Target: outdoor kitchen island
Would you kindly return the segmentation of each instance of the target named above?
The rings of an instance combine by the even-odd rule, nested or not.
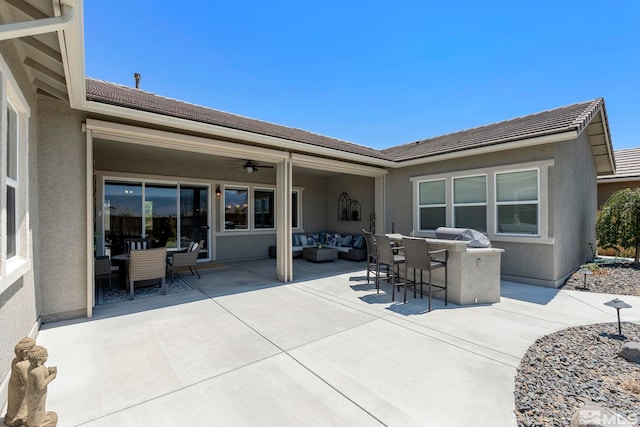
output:
[[[446,249],[448,253],[447,267],[448,271],[448,302],[460,305],[466,305],[480,303],[495,303],[500,301],[500,274],[501,256],[504,250],[496,248],[477,248],[469,247],[467,241],[424,238],[428,244],[430,251],[441,249]],[[432,270],[432,279],[435,284],[444,284],[444,268]],[[433,295],[440,299],[444,299],[444,291]],[[413,269],[408,269],[409,280],[413,280]],[[404,266],[400,265],[400,276],[404,278]],[[426,282],[429,273],[424,270],[423,277]],[[418,238],[403,236],[401,238]],[[419,271],[415,271],[418,276]]]

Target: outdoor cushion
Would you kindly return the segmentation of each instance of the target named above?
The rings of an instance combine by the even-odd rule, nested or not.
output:
[[[362,235],[357,235],[359,236],[355,236],[352,242],[352,247],[358,249],[365,247],[365,243],[364,239]]]
[[[339,236],[338,234],[327,234],[325,244],[329,246],[337,246],[337,243]]]
[[[308,245],[313,246],[317,245],[319,241],[319,235],[317,234],[310,234],[308,235],[307,236],[307,243]]]
[[[351,247],[352,243],[352,236],[350,235],[345,235],[344,237],[343,235],[338,243],[338,246],[345,247]]]
[[[319,234],[319,241],[318,243],[322,244],[326,244],[326,241],[327,233],[324,232]]]
[[[299,237],[299,244],[302,246],[307,246],[308,242],[307,240],[307,236],[303,234],[301,234],[297,237]]]
[[[295,234],[293,234],[292,237],[292,246],[299,246],[300,244],[300,240],[299,235]]]

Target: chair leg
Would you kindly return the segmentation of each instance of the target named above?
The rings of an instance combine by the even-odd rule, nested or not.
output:
[[[392,266],[391,284],[392,288],[392,301],[395,301],[395,266]],[[387,271],[389,271],[388,269]]]
[[[198,279],[202,279],[201,278],[198,271],[197,266],[196,264],[194,267],[196,275],[197,275]]]
[[[166,295],[166,281],[165,277],[162,277],[161,288],[161,293],[162,295]]]
[[[428,280],[429,281],[428,286],[428,312],[432,311],[431,310],[431,306],[432,290],[432,276],[431,269],[429,269]]]
[[[134,281],[130,280],[129,281],[129,288],[130,290],[129,299],[132,300],[134,299]]]
[[[448,304],[447,300],[448,296],[448,269],[446,263],[445,265],[445,306],[449,305]]]

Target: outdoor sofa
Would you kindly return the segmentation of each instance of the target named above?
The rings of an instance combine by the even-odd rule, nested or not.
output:
[[[305,247],[315,247],[319,246],[335,248],[338,252],[339,258],[355,261],[361,261],[366,260],[367,254],[365,238],[360,234],[325,233],[296,233],[292,235],[292,251],[293,257],[301,257]],[[269,246],[268,251],[270,257],[276,257],[276,246]]]

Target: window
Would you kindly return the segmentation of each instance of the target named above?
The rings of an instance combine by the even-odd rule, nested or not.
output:
[[[518,234],[537,235],[539,231],[539,223],[538,212],[539,200],[538,169],[504,173],[496,173],[496,215],[496,233]]]
[[[179,250],[187,248],[190,242],[204,240],[204,248],[207,247],[209,223],[208,215],[209,187],[205,185],[173,182],[162,183],[128,182],[107,180],[104,185],[103,224],[105,247],[111,255],[117,255],[125,250],[124,243],[126,239],[144,237],[150,239],[152,247],[165,247]],[[207,258],[208,252],[203,250],[199,256]]]
[[[291,197],[291,206],[292,211],[291,218],[292,228],[296,229],[300,227],[299,218],[299,214],[300,210],[299,207],[299,190],[293,190]]]
[[[453,178],[453,221],[454,227],[463,228],[470,228],[482,232],[487,232],[487,190],[486,183],[487,179],[486,175],[466,177]]]
[[[16,255],[17,245],[17,225],[16,221],[17,217],[16,212],[17,206],[16,195],[17,197],[18,179],[18,113],[8,104],[6,117],[7,123],[6,146],[7,157],[6,155],[6,169],[7,173],[6,178],[6,204],[7,218],[6,222],[7,240],[6,258],[8,259]]]
[[[248,230],[248,193],[249,195],[248,187],[225,187],[224,192],[225,220],[224,230]]]
[[[446,225],[446,194],[445,179],[440,180],[418,182],[418,203],[419,221],[418,225],[420,230],[433,230]]]
[[[274,213],[275,205],[274,201],[275,199],[275,194],[274,190],[264,189],[254,189],[254,196],[253,204],[254,208],[254,229],[275,229],[275,217]]]
[[[0,124],[2,129],[0,136],[0,243],[0,293],[31,269],[29,258],[31,254],[29,248],[30,235],[29,218],[29,156],[28,152],[29,138],[29,124],[30,108],[8,66],[0,55]]]

